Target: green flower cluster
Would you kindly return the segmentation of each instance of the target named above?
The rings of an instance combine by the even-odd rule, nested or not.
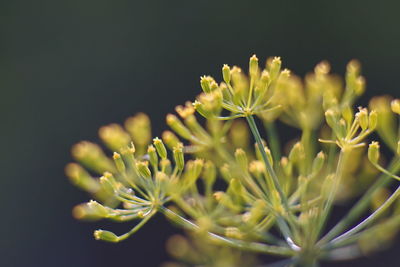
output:
[[[338,76],[330,74],[330,65],[323,61],[303,80],[281,67],[281,59],[268,59],[262,70],[255,55],[250,58],[248,76],[238,67],[222,66],[223,82],[218,83],[210,76],[201,77],[200,84],[203,91],[194,101],[176,108],[177,115],[168,114],[165,121],[172,131],[164,131],[160,138],[152,138],[150,121],[146,115],[140,113],[126,121],[124,127],[114,124],[102,127],[99,132],[100,138],[113,154],[111,159],[98,145],[85,141],[73,146],[72,154],[78,163],[70,163],[66,169],[67,175],[75,185],[90,193],[96,199],[75,207],[73,213],[79,219],[109,219],[119,221],[139,220],[130,231],[119,236],[110,231],[98,230],[93,233],[96,239],[112,242],[124,240],[138,230],[157,213],[162,213],[170,220],[195,235],[192,241],[198,249],[198,241],[212,243],[225,252],[213,253],[215,262],[227,251],[235,249],[286,257],[285,263],[301,266],[316,266],[320,260],[340,260],[359,256],[382,247],[390,242],[393,233],[400,224],[400,210],[393,205],[400,193],[400,187],[391,192],[390,182],[400,179],[396,174],[400,169],[399,124],[400,100],[393,100],[388,97],[378,97],[371,100],[370,111],[366,108],[354,109],[354,101],[365,91],[365,79],[361,76],[359,63],[353,60],[348,64],[344,84]],[[334,205],[353,198],[359,199],[346,216],[330,229],[325,229]],[[375,130],[388,148],[393,151],[392,160],[381,158],[377,140],[366,146],[367,139]],[[287,144],[281,144],[277,127],[283,124],[302,133]],[[263,139],[258,124],[262,123],[266,134]],[[369,207],[373,210],[367,218],[361,218]],[[196,112],[205,118],[205,123],[199,123]]]

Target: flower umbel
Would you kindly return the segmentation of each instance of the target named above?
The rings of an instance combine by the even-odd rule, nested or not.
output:
[[[100,128],[99,136],[113,156],[107,156],[100,146],[85,140],[72,147],[72,155],[78,163],[70,163],[66,168],[66,174],[75,185],[91,194],[93,200],[75,207],[73,213],[79,219],[108,219],[118,221],[139,221],[129,232],[119,235],[103,230],[93,232],[96,239],[111,242],[119,242],[132,235],[157,213],[162,213],[170,220],[190,233],[191,241],[176,236],[173,243],[186,248],[184,252],[171,249],[176,258],[219,267],[220,256],[231,254],[236,250],[277,255],[286,258],[282,263],[297,266],[315,266],[321,260],[340,260],[356,257],[380,248],[391,240],[386,236],[395,232],[400,225],[399,209],[390,208],[400,195],[400,186],[392,192],[390,184],[400,179],[397,174],[400,170],[399,101],[386,96],[371,99],[370,109],[353,107],[355,100],[365,91],[365,80],[360,74],[360,64],[354,60],[348,64],[344,82],[331,73],[328,62],[322,62],[302,80],[283,67],[279,57],[268,59],[263,70],[256,55],[250,58],[248,75],[237,66],[222,65],[222,82],[218,83],[210,76],[201,76],[200,85],[203,91],[195,101],[176,107],[177,115],[167,114],[166,123],[172,129],[163,132],[160,138],[152,138],[150,119],[143,113],[126,120],[124,127],[117,124],[111,124]],[[336,203],[350,199],[357,199],[356,203],[332,229],[326,229]],[[301,132],[285,145],[280,143],[278,130],[282,123]],[[367,147],[368,138],[375,130],[383,145],[393,151],[391,155],[380,153],[381,144],[375,140]],[[248,258],[248,254],[238,253],[234,257],[238,263]],[[209,254],[207,260],[197,258],[202,251]],[[373,210],[367,218],[361,219],[369,206]],[[206,118],[203,124],[197,119],[196,112]],[[190,252],[190,246],[199,251]]]

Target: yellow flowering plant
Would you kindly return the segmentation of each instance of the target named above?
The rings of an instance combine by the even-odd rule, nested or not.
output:
[[[130,231],[121,235],[105,230],[95,230],[95,239],[117,243],[132,235],[157,213],[164,214],[167,218],[187,231],[191,241],[175,238],[175,242],[195,245],[198,251],[204,251],[207,263],[196,260],[207,266],[219,266],[220,258],[232,253],[239,257],[250,257],[246,254],[235,254],[235,250],[246,251],[283,257],[282,266],[317,266],[322,261],[350,259],[380,248],[391,241],[387,232],[393,233],[400,223],[399,209],[394,205],[400,192],[400,187],[392,191],[391,182],[400,179],[396,174],[400,169],[399,125],[400,101],[380,96],[371,100],[370,108],[354,108],[355,100],[365,91],[365,80],[360,74],[360,64],[352,60],[348,65],[344,81],[331,73],[328,62],[322,62],[302,80],[287,69],[282,69],[280,58],[269,58],[262,69],[255,55],[250,58],[248,75],[237,66],[222,65],[223,81],[219,83],[209,76],[201,76],[200,85],[203,92],[194,100],[176,108],[177,115],[167,114],[166,122],[170,129],[162,133],[161,138],[152,138],[150,120],[142,113],[127,119],[124,126],[112,124],[100,128],[99,135],[106,147],[114,154],[109,158],[101,147],[88,141],[81,142],[73,147],[72,154],[77,163],[68,164],[65,172],[74,184],[92,195],[93,200],[75,207],[72,214],[79,219],[108,219],[118,221],[139,221]],[[358,199],[346,215],[331,228],[326,227],[336,203],[344,203],[350,199]],[[277,123],[301,133],[287,144],[281,144]],[[374,141],[366,145],[374,130],[392,152],[392,159],[380,157],[380,143]],[[211,244],[219,249],[211,252],[202,244]],[[363,218],[370,207],[369,215]]]

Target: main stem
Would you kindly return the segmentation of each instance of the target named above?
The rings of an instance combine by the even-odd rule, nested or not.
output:
[[[253,117],[251,116],[247,116],[246,118],[253,135],[255,139],[260,152],[262,156],[264,162],[267,169],[267,171],[272,179],[274,187],[278,192],[282,201],[284,207],[287,212],[289,212],[289,207],[287,198],[282,189],[279,183],[278,178],[271,164],[268,159],[268,157],[265,151],[263,146],[261,137]]]
[[[246,117],[248,123],[256,142],[270,177],[272,178],[272,185],[275,187],[271,190],[277,190],[279,194],[281,200],[286,213],[287,213],[288,222],[293,226],[294,226],[293,220],[292,220],[287,198],[282,189],[279,183],[278,178],[271,164],[268,159],[268,157],[265,151],[263,146],[261,137],[253,117],[251,115]],[[292,249],[297,250],[301,249],[293,243],[292,236],[290,229],[287,225],[285,220],[280,216],[278,216],[277,221],[279,227],[287,242]]]

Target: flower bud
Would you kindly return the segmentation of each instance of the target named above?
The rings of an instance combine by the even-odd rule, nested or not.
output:
[[[122,159],[120,154],[116,152],[114,152],[113,157],[115,164],[117,168],[118,172],[123,173],[124,173],[126,168],[125,169],[125,165]]]
[[[369,129],[371,130],[375,130],[377,126],[378,122],[378,113],[374,110],[372,110],[369,115]]]
[[[242,171],[246,172],[248,167],[248,160],[246,154],[244,150],[239,148],[240,149],[236,149],[235,154],[236,161],[238,165]]]
[[[304,157],[304,149],[301,143],[299,142],[297,142],[293,147],[289,153],[289,155],[288,157],[290,162],[295,163],[293,162],[298,162],[300,160]]]
[[[172,114],[168,114],[166,118],[166,121],[169,126],[179,135],[183,138],[188,139],[192,138],[191,137],[191,133],[182,123],[176,116]]]
[[[110,242],[117,242],[119,241],[119,237],[113,233],[109,231],[101,230],[97,230],[94,232],[94,236],[96,240],[100,240]]]
[[[162,134],[162,140],[164,141],[168,148],[172,150],[173,148],[173,147],[177,146],[180,142],[180,141],[176,135],[173,132],[169,131],[164,131]]]
[[[326,121],[330,128],[335,129],[337,128],[337,125],[339,118],[338,114],[332,109],[328,109],[325,113],[325,115]]]
[[[131,137],[133,141],[140,149],[144,149],[145,151],[145,147],[150,143],[151,139],[151,125],[149,117],[146,114],[142,113],[138,113],[138,114],[132,117],[128,118],[125,122],[125,127],[131,136]]]
[[[82,141],[72,147],[72,155],[76,160],[80,162],[87,167],[94,171],[98,173],[102,173],[105,171],[114,171],[114,167],[111,160],[107,157],[99,146],[93,143],[85,141]]]
[[[223,179],[229,182],[232,178],[232,175],[230,167],[226,162],[225,164],[223,164],[220,168],[220,172]]]
[[[358,122],[362,130],[365,131],[367,129],[369,124],[368,119],[368,110],[365,108],[360,108],[359,112],[355,115],[358,120]]]
[[[108,216],[109,214],[109,213],[108,209],[96,201],[92,200],[90,200],[87,204],[88,208],[92,211],[93,214],[95,214],[100,217],[104,218]]]
[[[162,159],[160,162],[161,171],[167,174],[168,175],[170,175],[172,173],[172,169],[171,162],[169,159]]]
[[[225,83],[229,84],[231,79],[231,75],[230,71],[231,73],[230,67],[226,64],[224,64],[222,68],[223,79],[225,82]]]
[[[182,145],[177,145],[173,150],[173,155],[175,163],[179,171],[182,171],[184,167],[184,156],[183,152]]]
[[[90,193],[94,193],[98,191],[100,186],[97,180],[90,176],[90,174],[84,170],[81,166],[75,163],[70,163],[65,167],[65,172],[68,177],[73,184]]]
[[[214,183],[216,179],[217,175],[216,167],[215,166],[212,162],[213,161],[206,161],[204,165],[203,171],[203,175],[202,176],[206,184],[212,186]]]
[[[158,154],[162,159],[166,159],[167,157],[167,151],[162,140],[157,137],[153,139],[153,143],[156,149]]]
[[[148,167],[148,162],[146,161],[141,161],[136,163],[136,166],[138,170],[140,175],[146,178],[151,178],[152,175],[150,169]]]
[[[156,167],[157,165],[158,167],[158,157],[155,147],[153,145],[149,145],[148,148],[147,152],[149,156],[149,160],[151,165]]]
[[[368,149],[368,159],[372,162],[370,163],[376,164],[378,163],[380,155],[380,148],[379,143],[374,141],[375,142],[371,142]]]
[[[122,148],[128,146],[128,145],[131,141],[131,139],[128,133],[124,131],[124,130],[120,125],[116,124],[109,124],[111,125],[104,126],[99,129],[99,135],[103,142],[113,151],[118,151]]]
[[[325,155],[322,151],[320,152],[319,152],[313,162],[312,168],[312,172],[314,173],[318,173],[322,168],[324,164],[325,160]]]
[[[392,101],[391,104],[391,108],[393,112],[400,115],[400,99],[396,99]]]
[[[206,93],[210,93],[214,87],[215,81],[212,77],[208,76],[202,76],[200,79],[200,83],[202,90]]]
[[[280,163],[281,166],[284,173],[287,177],[291,177],[293,173],[293,165],[289,161],[287,157],[282,157]]]
[[[281,69],[281,65],[282,63],[280,57],[274,57],[271,62],[269,66],[269,71],[271,79],[271,80],[275,80],[278,76],[279,73]]]
[[[345,106],[347,107],[343,108],[342,112],[342,116],[348,124],[351,124],[354,116],[352,108],[349,106]]]
[[[258,69],[258,57],[257,59],[256,55],[254,55],[250,58],[249,63],[249,72],[251,77],[255,77],[257,75]]]

